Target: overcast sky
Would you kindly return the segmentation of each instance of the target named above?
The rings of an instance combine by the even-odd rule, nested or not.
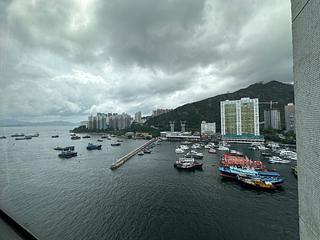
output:
[[[106,112],[127,112],[131,114],[139,110],[148,115],[154,108],[174,108],[183,104],[241,88],[257,82],[275,80],[292,83],[292,69],[290,5],[289,0],[157,0],[57,0],[53,1],[41,0],[0,0],[0,118],[16,118],[34,120],[65,120],[78,121],[97,111]]]

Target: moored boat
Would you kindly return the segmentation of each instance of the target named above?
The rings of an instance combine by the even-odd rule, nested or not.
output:
[[[91,138],[91,136],[87,135],[81,137],[84,139],[87,138]]]
[[[139,152],[138,153],[139,157],[140,156],[144,155],[144,153],[145,152],[141,151]]]
[[[69,150],[67,151],[63,151],[59,154],[58,155],[59,158],[71,158],[77,156],[77,152],[76,152]]]
[[[287,164],[291,162],[290,160],[283,159],[279,157],[275,156],[272,156],[271,158],[270,156],[268,162],[271,163],[286,164]]]
[[[16,140],[29,140],[33,138],[30,136],[25,136],[23,137],[18,137],[14,139]]]
[[[272,183],[268,181],[264,181],[259,178],[253,178],[246,176],[242,176],[238,175],[237,179],[242,183],[243,183],[247,186],[248,186],[261,189],[275,189],[275,187]]]
[[[54,150],[63,151],[74,151],[75,147],[74,146],[60,147],[58,147],[58,146],[54,148]]]
[[[213,153],[211,154],[217,153],[216,149],[212,148],[210,148],[209,150],[208,148],[208,153]]]
[[[53,138],[59,138],[59,135],[52,135],[54,136],[50,136]]]
[[[6,136],[0,136],[0,139],[6,139]]]
[[[10,136],[12,137],[24,137],[26,135],[22,133],[23,134],[14,134]]]
[[[190,158],[198,159],[202,159],[203,157],[203,153],[200,153],[193,150],[192,150],[186,154],[185,157]]]
[[[71,140],[77,140],[81,138],[80,136],[71,136]]]
[[[151,152],[151,150],[147,148],[146,148],[142,151],[146,154],[150,154]]]
[[[178,154],[182,154],[186,152],[182,149],[180,148],[176,148],[178,149],[175,149],[175,153]]]
[[[88,143],[87,150],[101,150],[102,145],[97,145],[90,143]]]
[[[112,145],[110,146],[120,146],[122,144],[118,142],[114,142],[110,144]]]
[[[185,158],[179,158],[179,160],[177,160],[174,164],[175,167],[177,167],[181,164],[186,164],[184,163],[192,164],[194,168],[198,169],[202,169],[203,163],[197,161],[193,158],[187,158],[183,157]]]
[[[96,140],[99,142],[103,142],[103,140],[101,139]]]

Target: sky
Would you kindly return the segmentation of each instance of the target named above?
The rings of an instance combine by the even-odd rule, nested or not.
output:
[[[184,104],[240,89],[257,82],[267,82],[273,80],[289,83],[293,82],[290,0],[160,0],[57,0],[53,1],[41,0],[0,0],[0,119],[12,118],[35,121],[58,120],[76,121],[85,120],[88,115],[98,112],[126,112],[130,114],[140,111],[146,116],[157,108],[175,108]]]

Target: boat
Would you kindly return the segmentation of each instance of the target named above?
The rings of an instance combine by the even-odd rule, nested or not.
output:
[[[99,142],[103,142],[103,140],[101,139],[96,140]]]
[[[87,150],[101,150],[102,145],[97,145],[90,143],[88,143]]]
[[[25,136],[23,137],[18,137],[14,139],[16,140],[29,140],[33,138],[30,136]]]
[[[184,141],[180,143],[184,145],[185,145],[193,143],[188,141]]]
[[[59,138],[59,135],[52,135],[54,136],[50,136],[53,138]]]
[[[280,150],[279,155],[280,157],[292,160],[297,161],[297,153],[292,151],[286,150]]]
[[[150,154],[151,152],[151,150],[147,148],[146,148],[142,151],[146,154]]]
[[[80,136],[71,136],[71,140],[76,140],[80,139]]]
[[[185,158],[179,158],[174,164],[175,168],[176,167],[180,164],[189,163],[193,164],[194,168],[198,169],[202,169],[203,163],[197,161],[193,158],[187,158],[183,157]]]
[[[108,135],[102,135],[101,138],[108,138]]]
[[[114,142],[110,144],[112,145],[110,146],[120,146],[122,144],[118,142]]]
[[[279,157],[275,156],[272,156],[271,158],[270,156],[268,162],[271,163],[287,164],[291,162],[290,160],[283,159]]]
[[[59,154],[58,155],[59,158],[71,158],[77,156],[77,152],[76,152],[69,150],[67,151],[63,151]]]
[[[230,153],[229,154],[233,156],[237,156],[244,157],[246,156],[241,152],[237,150],[230,150]]]
[[[118,138],[117,142],[123,142],[123,140],[119,139]]]
[[[208,148],[208,153],[213,153],[211,154],[217,153],[216,150],[217,149],[211,148],[209,150]]]
[[[275,189],[275,187],[272,183],[268,181],[264,181],[259,178],[253,178],[246,176],[242,176],[238,175],[237,180],[238,178],[238,182],[239,181],[247,186],[248,186],[261,189]]]
[[[190,147],[193,149],[201,149],[201,145],[197,143],[194,144]]]
[[[92,138],[88,135],[86,135],[81,137],[84,139],[87,138]]]
[[[115,137],[114,133],[113,135],[112,133],[111,137]]]
[[[111,137],[107,137],[107,140],[111,140]]]
[[[144,153],[145,152],[141,151],[139,152],[138,153],[139,157],[140,156],[144,155]]]
[[[189,162],[177,162],[179,163],[175,163],[174,166],[175,168],[185,170],[193,170],[195,169],[195,165],[193,163]]]
[[[242,176],[244,175],[249,176],[252,178],[258,178],[263,181],[271,182],[275,186],[279,186],[284,182],[284,178],[282,178],[280,174],[275,171],[269,171],[266,167],[261,161],[257,161],[251,160],[245,157],[233,156],[229,154],[225,154],[220,162],[219,171],[221,172],[220,176],[235,179],[237,179],[239,175]]]
[[[225,146],[221,145],[219,145],[218,150],[221,151],[229,151],[229,148]]]
[[[0,139],[6,139],[6,136],[0,136]]]
[[[65,151],[69,151],[67,150],[74,151],[75,147],[74,146],[60,147],[59,148],[58,146],[54,148],[54,150]]]
[[[15,134],[11,135],[11,137],[24,137],[26,135],[24,134]]]
[[[182,154],[186,152],[182,149],[180,148],[176,148],[178,149],[175,149],[175,153],[180,154]]]
[[[199,153],[193,150],[192,150],[186,154],[185,157],[190,158],[198,159],[202,159],[203,157],[203,153]]]
[[[36,134],[29,135],[27,136],[34,137],[39,137],[39,133],[34,133]]]
[[[179,148],[183,150],[189,150],[190,149],[189,146],[181,144]]]

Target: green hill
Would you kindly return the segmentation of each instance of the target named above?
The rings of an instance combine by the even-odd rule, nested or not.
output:
[[[276,81],[271,81],[267,83],[257,83],[245,88],[232,93],[228,93],[205,99],[197,102],[186,104],[177,108],[170,112],[159,116],[150,118],[146,123],[148,126],[153,125],[160,128],[162,130],[169,130],[169,121],[175,121],[175,129],[180,131],[180,121],[187,121],[187,130],[195,131],[199,131],[201,121],[216,122],[217,127],[217,131],[220,131],[220,101],[227,100],[236,100],[244,97],[259,98],[259,102],[265,102],[274,101],[279,102],[272,107],[281,110],[281,118],[282,126],[284,126],[284,107],[287,103],[294,102],[294,88],[292,84],[287,84]],[[263,110],[271,108],[269,104],[259,104],[260,122],[263,121]]]

